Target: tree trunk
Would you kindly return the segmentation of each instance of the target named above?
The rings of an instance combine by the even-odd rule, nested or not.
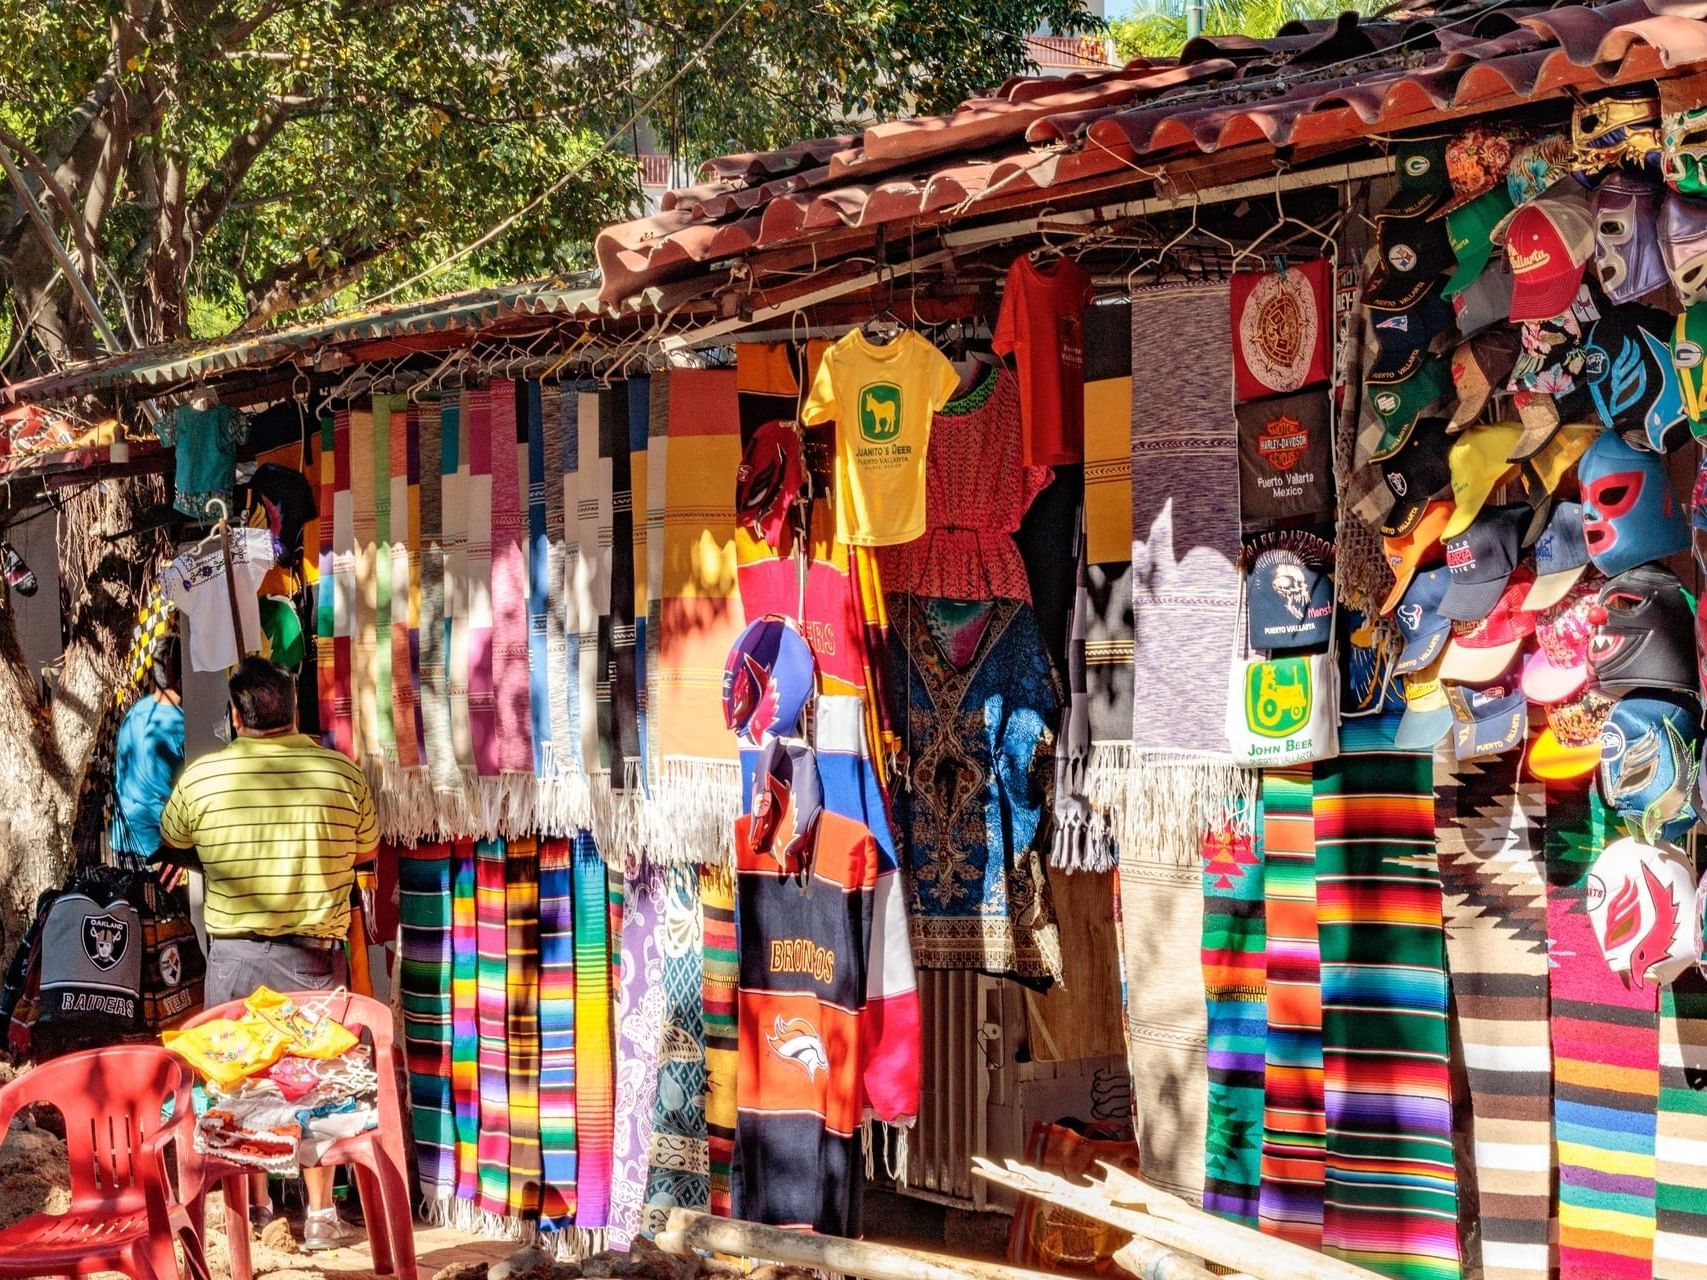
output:
[[[103,716],[123,675],[142,592],[155,574],[167,547],[158,532],[106,544],[103,535],[132,527],[140,510],[163,499],[164,485],[154,476],[101,482],[67,494],[59,520],[59,571],[62,584],[61,607],[69,639],[44,703],[17,641],[13,609],[0,606],[0,744],[0,793],[10,801],[0,808],[0,933],[7,955],[31,920],[37,894],[62,882],[74,863],[70,836],[78,805],[78,793]],[[85,803],[104,804],[107,789],[100,787]]]

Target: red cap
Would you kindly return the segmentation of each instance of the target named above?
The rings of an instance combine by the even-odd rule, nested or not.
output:
[[[1445,651],[1439,674],[1442,679],[1483,685],[1500,677],[1516,655],[1524,639],[1534,634],[1538,615],[1522,609],[1521,605],[1534,581],[1533,572],[1526,564],[1513,572],[1493,609],[1482,620],[1472,623],[1454,622],[1452,638]]]
[[[1582,284],[1586,264],[1594,249],[1594,231],[1585,196],[1547,195],[1520,207],[1511,217],[1504,230],[1505,247],[1514,282],[1508,318],[1514,322],[1552,319],[1569,309]]]

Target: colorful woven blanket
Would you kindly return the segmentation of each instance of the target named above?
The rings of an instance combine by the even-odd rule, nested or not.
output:
[[[1323,1091],[1321,984],[1316,891],[1316,843],[1312,799],[1312,769],[1307,767],[1265,770],[1260,781],[1265,903],[1267,1022],[1265,1043],[1263,1127],[1258,1224],[1263,1232],[1318,1250],[1322,1243],[1325,1122]]]
[[[1547,793],[1546,861],[1549,935],[1554,966],[1550,969],[1551,1029],[1554,1064],[1554,1131],[1558,1169],[1558,1274],[1561,1280],[1648,1280],[1654,1270],[1656,1195],[1656,1124],[1660,1063],[1657,992],[1653,984],[1634,990],[1606,967],[1587,915],[1589,868],[1607,840],[1612,823],[1591,781],[1586,788],[1551,787]]]
[[[626,881],[620,942],[621,980],[616,1008],[616,1097],[610,1215],[608,1239],[611,1248],[626,1249],[640,1229],[652,1143],[653,1114],[658,1092],[658,1059],[664,1012],[662,935],[665,885],[662,870],[648,868]]]
[[[1206,833],[1203,855],[1203,911],[1202,964],[1207,1006],[1207,1126],[1203,1204],[1206,1210],[1251,1227],[1257,1226],[1264,1105],[1264,1075],[1267,1011],[1262,825],[1260,808],[1253,828],[1248,818]]]
[[[496,380],[490,385],[491,527],[491,592],[493,616],[493,667],[497,767],[500,774],[531,779],[534,773],[529,684],[528,599],[525,551],[526,419],[518,410],[517,398],[522,388],[512,381]],[[525,826],[531,825],[531,788],[517,781],[505,786],[505,811],[518,799],[518,791],[527,795]]]
[[[541,1214],[543,1173],[541,1153],[540,1087],[541,1061],[539,930],[540,900],[538,843],[529,837],[508,840],[505,851],[506,966],[505,1005],[507,1092],[506,1114],[509,1134],[508,1217],[519,1220],[537,1219]]]
[[[456,1137],[456,1183],[458,1200],[471,1203],[478,1194],[478,1137],[480,1130],[478,979],[478,937],[475,860],[473,842],[456,841],[452,850],[452,1092]]]
[[[539,971],[540,1074],[539,1095],[542,1178],[542,1224],[560,1229],[571,1224],[575,1213],[577,1177],[574,913],[574,875],[570,841],[556,837],[541,842],[539,877]]]
[[[1445,1280],[1460,1276],[1440,878],[1436,862],[1430,756],[1421,753],[1350,753],[1314,766],[1314,791],[1326,1129],[1324,1251],[1402,1280]]]
[[[1704,1280],[1707,1276],[1707,979],[1692,968],[1662,992],[1660,1024],[1660,1089],[1656,1139],[1656,1196],[1657,1232],[1654,1248],[1654,1280]]]
[[[662,1230],[671,1208],[706,1210],[709,1203],[709,1160],[706,1125],[707,1072],[703,989],[704,973],[703,948],[704,936],[700,907],[700,869],[672,866],[665,873],[663,922],[659,935],[663,952],[661,987],[664,997],[649,1159],[641,1227],[648,1236]]]
[[[1455,769],[1437,763],[1435,790],[1437,844],[1444,895],[1446,947],[1473,1114],[1476,1202],[1484,1274],[1487,1280],[1547,1280],[1556,1265],[1552,1243],[1552,1066],[1549,1030],[1546,884],[1542,848],[1545,799],[1541,784],[1520,773],[1518,756],[1512,754],[1459,763]]]
[[[401,933],[400,980],[404,1043],[409,1075],[411,1109],[419,1178],[430,1221],[456,1193],[456,1139],[452,1097],[452,848],[438,843],[398,850]]]
[[[609,1221],[614,1115],[614,1084],[611,974],[606,869],[598,848],[587,832],[575,838],[573,854],[574,900],[577,1190],[576,1226],[584,1230],[603,1230]]]
[[[732,879],[726,868],[704,868],[700,882],[703,917],[703,982],[702,1001],[706,1072],[705,1111],[708,1139],[709,1211],[727,1217],[731,1210],[731,1173],[736,1131],[738,1052],[736,1002],[739,974]]]
[[[508,1020],[508,918],[506,900],[506,859],[503,841],[479,841],[475,846],[476,1015],[479,1122],[477,1149],[478,1167],[477,1205],[481,1211],[501,1220],[508,1212],[511,1163],[511,1126],[507,1042]]]
[[[475,770],[481,780],[497,780],[501,770],[498,728],[496,601],[493,590],[495,494],[494,462],[493,391],[482,388],[463,393],[464,424],[460,441],[468,450],[467,500],[468,504],[466,592],[468,641],[468,709]],[[501,810],[501,794],[490,781],[481,781],[474,797],[475,815],[482,829],[495,829]]]

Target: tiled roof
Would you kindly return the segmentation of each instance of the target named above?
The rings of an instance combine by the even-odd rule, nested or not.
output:
[[[1350,12],[1333,21],[1290,23],[1269,39],[1222,35],[1193,40],[1175,62],[1140,61],[1107,73],[1015,80],[947,115],[881,122],[859,134],[800,142],[776,151],[722,157],[703,166],[701,184],[666,194],[660,214],[606,228],[595,242],[606,303],[732,258],[821,244],[830,257],[870,244],[882,229],[895,232],[1069,199],[1107,186],[1155,181],[1159,169],[1176,185],[1214,172],[1218,154],[1271,166],[1278,153],[1288,161],[1444,121],[1560,97],[1573,90],[1659,77],[1707,59],[1707,4],[1689,0],[1627,0],[1553,7],[1495,1],[1402,20],[1363,20]]]

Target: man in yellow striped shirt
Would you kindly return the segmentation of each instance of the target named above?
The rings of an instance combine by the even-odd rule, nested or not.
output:
[[[333,989],[347,983],[346,938],[356,867],[372,862],[379,839],[374,803],[364,775],[350,760],[298,732],[295,681],[289,673],[265,659],[250,657],[241,662],[229,683],[234,739],[227,747],[199,758],[184,769],[161,815],[162,859],[199,864],[205,879],[204,915],[209,942],[206,997],[209,1006],[245,997],[262,984],[280,992]],[[353,1234],[336,1218],[329,1167],[303,1169],[310,1210],[304,1245],[323,1248],[345,1243]],[[257,1205],[268,1205],[263,1174]]]

